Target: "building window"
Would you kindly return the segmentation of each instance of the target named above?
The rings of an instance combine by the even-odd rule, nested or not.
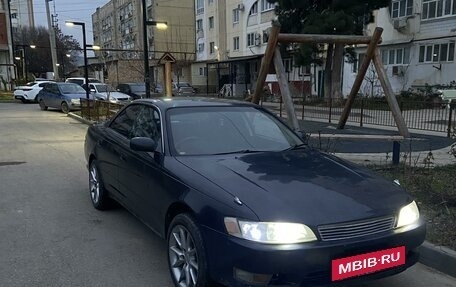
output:
[[[422,9],[422,20],[438,18],[452,15],[456,15],[456,0],[423,0]]]
[[[210,17],[209,18],[209,29],[213,29],[214,27],[214,17],[212,16]]]
[[[381,54],[382,58],[382,61],[383,65],[406,65],[410,63],[410,48],[408,47],[406,48],[388,49],[382,50]]]
[[[197,0],[196,7],[196,12],[197,14],[201,14],[204,13],[204,0]]]
[[[215,43],[214,42],[210,42],[210,54],[213,54],[215,51]]]
[[[258,2],[255,2],[252,6],[249,12],[249,16],[256,15],[258,12]]]
[[[199,75],[202,76],[207,76],[207,67],[200,67],[199,70]]]
[[[204,20],[200,19],[196,21],[196,27],[197,31],[202,31],[203,29],[203,21]]]
[[[268,10],[273,10],[275,8],[275,4],[274,3],[270,3],[266,0],[261,0],[261,12],[270,11]]]
[[[392,18],[398,18],[407,16],[411,16],[413,13],[413,0],[393,0],[392,3],[392,9],[391,14]]]
[[[198,46],[198,52],[201,53],[204,51],[204,43],[199,43]]]
[[[255,33],[250,33],[248,34],[247,35],[247,45],[248,47],[256,45],[255,44]]]
[[[233,40],[233,50],[235,50],[235,51],[239,50],[240,43],[239,41],[239,37],[234,37]]]
[[[455,57],[455,41],[452,42],[439,44],[429,45],[424,45],[420,46],[419,51],[419,63],[423,63],[446,62],[453,62]]]
[[[233,23],[237,23],[239,22],[240,14],[239,9],[233,9]]]
[[[363,62],[365,57],[365,53],[359,53],[358,55],[354,57],[353,65],[352,67],[352,71],[353,73],[357,73],[359,70]]]
[[[214,2],[214,0],[208,0],[208,5],[212,5]]]

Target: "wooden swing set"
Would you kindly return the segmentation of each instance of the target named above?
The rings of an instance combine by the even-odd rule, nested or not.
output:
[[[338,124],[338,129],[343,129],[347,121],[354,102],[370,64],[372,60],[380,82],[395,121],[399,133],[402,138],[409,138],[410,135],[396,99],[391,85],[383,66],[378,48],[383,30],[380,26],[376,28],[372,36],[334,35],[298,34],[286,34],[280,33],[280,23],[273,22],[268,41],[267,47],[263,57],[254,93],[252,97],[252,102],[258,104],[260,101],[262,91],[269,71],[275,70],[283,101],[288,117],[293,129],[299,132],[300,128],[293,104],[291,92],[284,67],[280,50],[278,46],[279,43],[320,43],[353,45],[354,44],[364,44],[368,45],[365,57],[360,67],[354,83],[345,105]]]

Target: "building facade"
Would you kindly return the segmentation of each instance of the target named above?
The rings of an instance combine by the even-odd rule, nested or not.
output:
[[[142,0],[111,0],[102,7],[98,8],[92,16],[94,43],[102,48],[102,51],[96,54],[104,67],[104,76],[107,82],[115,84],[122,82],[144,82],[143,45],[143,33]],[[193,1],[163,0],[147,0],[146,5],[148,20],[167,22],[167,30],[160,30],[152,26],[147,26],[148,43],[150,62],[150,67],[153,77],[152,82],[162,84],[163,78],[163,64],[160,60],[166,54],[170,54],[175,60],[173,67],[173,80],[191,81],[190,64],[195,58],[195,45],[194,6]]]
[[[225,96],[242,96],[253,92],[256,82],[261,63],[261,59],[265,51],[268,39],[268,32],[275,17],[275,5],[263,0],[195,0],[196,52],[196,61],[192,66],[192,73],[193,85],[203,91],[207,90],[210,93],[218,93]],[[300,93],[303,83],[308,81],[301,68],[294,67],[292,56],[284,59],[285,67],[290,81],[297,90],[292,94]],[[272,92],[279,93],[277,81],[274,75],[269,75],[267,81]]]
[[[9,13],[10,9],[8,0],[0,0],[0,89],[5,90],[11,90],[14,85],[14,81],[16,78],[16,71],[13,60],[13,51],[11,29],[10,15]]]
[[[427,85],[434,86],[447,85],[456,80],[455,44],[456,38],[456,0],[392,0],[390,8],[384,8],[374,12],[375,22],[367,26],[366,33],[371,36],[376,26],[383,28],[382,42],[379,47],[382,58],[382,61],[395,93],[399,93],[410,88],[421,88]],[[345,64],[343,90],[344,95],[348,94],[356,76],[357,71],[366,49],[365,47],[356,49],[359,61],[352,64]],[[383,94],[379,83],[372,69],[367,74],[360,92],[370,96],[378,96]]]
[[[10,2],[11,18],[11,22],[13,30],[23,27],[35,27],[34,20],[33,0],[11,0]]]

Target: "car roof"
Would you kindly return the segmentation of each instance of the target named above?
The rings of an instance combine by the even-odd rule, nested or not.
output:
[[[173,98],[165,97],[160,97],[162,98],[144,99],[135,100],[134,103],[152,103],[164,110],[177,107],[203,107],[226,106],[258,106],[250,102],[235,100],[214,98],[194,97],[171,97]]]

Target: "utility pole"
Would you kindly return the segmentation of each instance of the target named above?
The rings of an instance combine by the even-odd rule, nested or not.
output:
[[[51,50],[52,63],[53,67],[54,78],[57,80],[60,78],[58,68],[56,64],[57,64],[57,59],[56,42],[55,31],[53,23],[51,20],[50,8],[49,7],[49,2],[54,0],[45,0],[46,2],[46,9],[48,24],[49,33]]]

